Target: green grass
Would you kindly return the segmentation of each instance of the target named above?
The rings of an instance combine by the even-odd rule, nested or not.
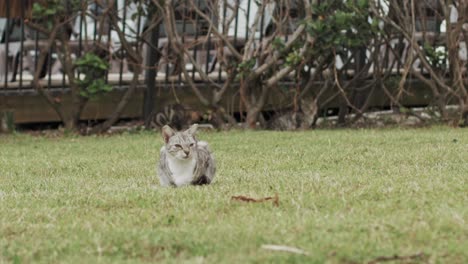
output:
[[[468,130],[436,127],[411,130],[396,129],[380,130],[325,130],[302,132],[248,132],[238,131],[200,134],[200,138],[209,141],[216,155],[218,171],[214,184],[205,187],[159,188],[155,167],[162,141],[160,135],[150,132],[106,137],[68,137],[56,138],[34,137],[22,134],[0,137],[0,263],[58,262],[75,263],[163,262],[174,263],[279,263],[290,262],[313,263],[363,263],[381,256],[425,254],[414,262],[468,263]],[[231,200],[231,196],[238,195],[260,198],[279,195],[279,208],[269,201],[262,203],[248,203]],[[308,251],[308,256],[284,252],[270,251],[260,248],[265,244],[287,245]]]

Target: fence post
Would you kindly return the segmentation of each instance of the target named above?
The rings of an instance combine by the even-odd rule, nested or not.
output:
[[[154,111],[156,78],[157,71],[156,70],[156,65],[159,60],[160,56],[160,52],[158,51],[159,33],[159,24],[151,29],[149,44],[146,53],[147,58],[146,62],[145,80],[146,88],[144,92],[143,105],[143,119],[145,123],[145,127],[149,128],[151,120],[152,112]]]

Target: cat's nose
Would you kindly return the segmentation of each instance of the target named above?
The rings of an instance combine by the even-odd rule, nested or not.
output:
[[[185,155],[188,156],[190,152],[189,150],[184,150]]]

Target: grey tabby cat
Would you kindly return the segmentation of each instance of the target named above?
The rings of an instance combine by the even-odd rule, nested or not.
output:
[[[195,135],[198,125],[194,124],[188,130],[181,132],[176,132],[166,124],[162,129],[162,134],[165,144],[160,151],[160,160],[158,168],[159,179],[162,186],[171,186],[198,185],[209,184],[214,179],[216,168],[213,156],[208,146],[207,142],[201,141],[197,141]]]

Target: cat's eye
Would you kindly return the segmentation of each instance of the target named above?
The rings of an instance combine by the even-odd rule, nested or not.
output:
[[[177,148],[181,148],[183,147],[179,144],[178,144],[173,145]]]
[[[194,145],[194,143],[192,143],[188,146],[193,147]]]

